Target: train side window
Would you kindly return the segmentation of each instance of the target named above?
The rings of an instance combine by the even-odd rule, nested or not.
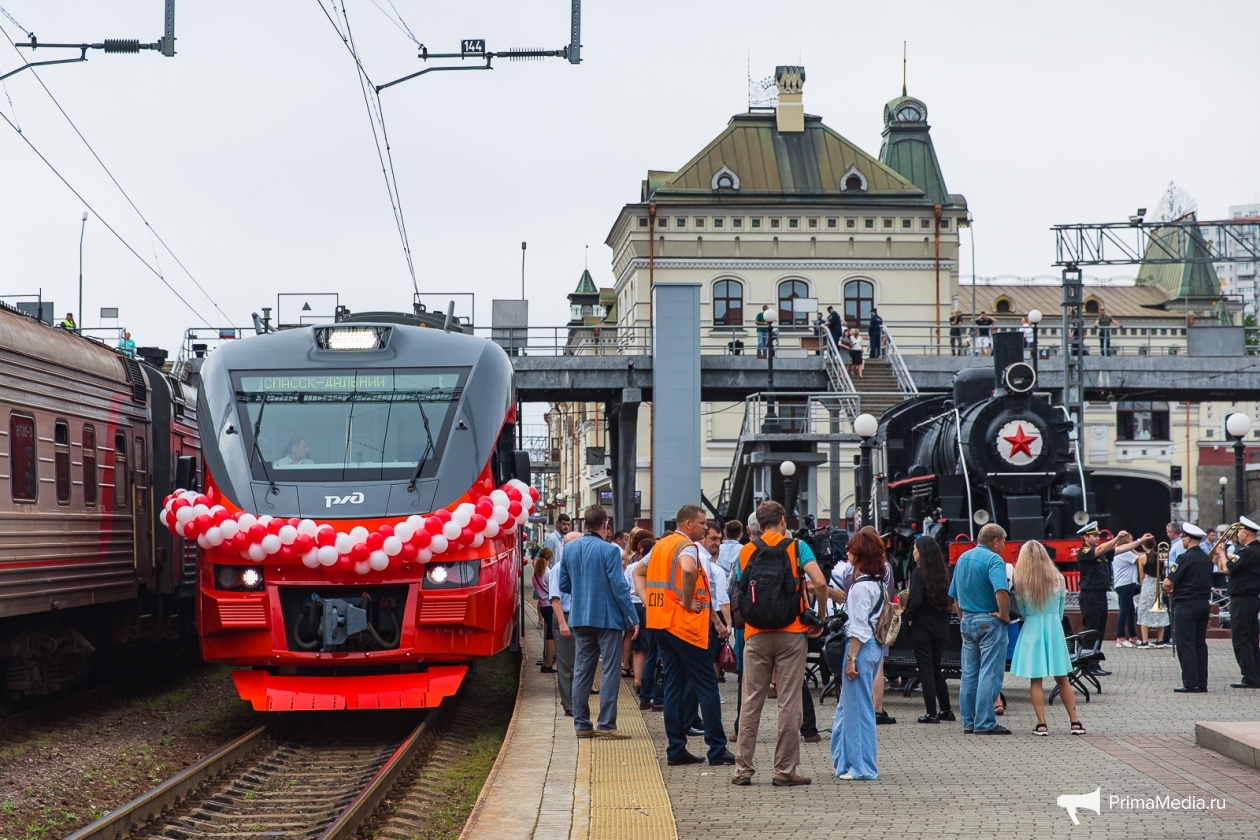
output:
[[[38,489],[38,464],[35,422],[33,417],[17,414],[10,414],[10,473],[12,497],[15,501],[36,501]]]
[[[145,478],[146,462],[145,456],[146,452],[144,438],[137,436],[134,440],[134,465],[137,476],[136,484],[137,488],[137,512],[143,512],[147,510],[146,500],[148,492],[148,483]]]
[[[97,504],[97,459],[96,440],[94,427],[86,424],[83,431],[82,448],[83,488],[84,502],[86,506],[93,507]]]
[[[116,508],[125,510],[128,506],[128,472],[127,439],[125,434],[120,432],[115,435],[114,454],[114,496]]]
[[[63,420],[56,420],[54,430],[54,457],[55,491],[58,504],[64,505],[69,504],[71,497],[70,459],[69,440],[69,427],[67,422]]]

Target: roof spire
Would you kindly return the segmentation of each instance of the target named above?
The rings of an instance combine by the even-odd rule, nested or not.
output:
[[[906,45],[907,41],[903,40],[903,78],[902,95],[903,97],[907,95],[906,77],[906,66],[907,62],[906,60],[907,50]]]

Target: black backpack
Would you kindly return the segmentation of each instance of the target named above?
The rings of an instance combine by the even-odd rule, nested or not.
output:
[[[798,619],[801,613],[801,579],[795,574],[788,551],[792,541],[784,539],[772,547],[759,538],[753,540],[755,549],[739,577],[738,599],[731,599],[733,607],[738,600],[738,611],[746,625],[761,630],[775,630],[785,628]]]

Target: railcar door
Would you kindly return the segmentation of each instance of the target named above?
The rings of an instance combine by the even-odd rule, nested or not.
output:
[[[156,587],[152,532],[151,499],[151,485],[149,475],[149,451],[147,445],[149,438],[146,429],[139,429],[132,439],[131,465],[132,469],[131,491],[134,552],[137,577],[151,589]]]

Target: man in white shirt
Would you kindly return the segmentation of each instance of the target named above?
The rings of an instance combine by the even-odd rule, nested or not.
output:
[[[722,534],[715,522],[711,520],[707,522],[705,535],[698,544],[700,549],[699,558],[711,582],[711,591],[712,629],[709,648],[719,682],[725,682],[725,676],[718,664],[722,640],[728,638],[731,632],[730,601],[728,590],[728,574],[715,557],[719,551]]]
[[[566,716],[572,716],[572,688],[575,654],[575,642],[568,621],[572,606],[572,595],[561,591],[559,587],[561,560],[554,557],[549,576],[549,599],[553,608],[555,655],[555,666],[557,673],[557,685],[562,705]],[[569,535],[576,539],[582,535],[574,533]]]
[[[552,549],[553,555],[549,566],[553,568],[560,563],[567,535],[572,531],[572,522],[568,514],[562,513],[558,516],[555,528],[544,540],[544,546]]]
[[[743,525],[737,520],[732,520],[725,523],[724,534],[725,538],[719,547],[716,562],[729,577],[732,564],[738,557],[742,546],[739,540],[743,533]]]

